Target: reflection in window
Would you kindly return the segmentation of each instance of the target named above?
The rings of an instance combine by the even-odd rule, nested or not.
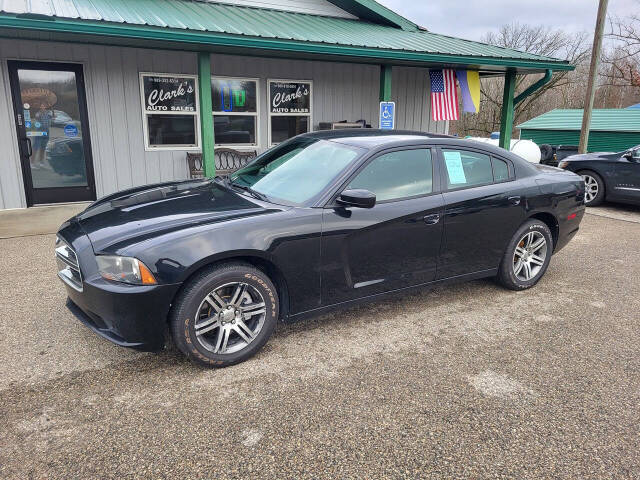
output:
[[[493,157],[493,170],[494,178],[495,182],[499,182],[504,181],[509,179],[509,173],[508,164],[504,161]]]
[[[192,115],[148,115],[148,140],[150,146],[196,146],[195,124],[196,117]]]
[[[432,166],[431,151],[427,149],[412,149],[414,150],[397,151],[381,155],[370,162],[349,185],[348,189],[363,189],[368,190],[376,194],[376,201],[383,201],[404,198],[427,194],[432,192]]]
[[[254,79],[249,79],[222,77],[212,77],[212,97],[214,121],[214,136],[216,145],[231,146],[257,146],[257,139],[258,81]]]
[[[272,144],[277,144],[295,136],[309,131],[309,116],[271,116],[271,140]]]
[[[301,138],[285,142],[275,148],[270,150],[245,167],[233,173],[230,178],[233,183],[245,186],[249,186],[278,203],[300,205],[308,201],[318,194],[340,173],[363,152],[358,148],[327,141],[307,138]]]

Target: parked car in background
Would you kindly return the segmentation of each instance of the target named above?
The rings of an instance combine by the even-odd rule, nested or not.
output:
[[[516,290],[530,289],[542,278],[552,258],[577,232],[584,213],[584,183],[578,175],[547,166],[531,163],[496,146],[440,135],[360,129],[328,131],[299,135],[266,152],[227,178],[157,184],[131,189],[104,197],[61,226],[56,242],[59,276],[66,286],[72,312],[93,331],[120,345],[146,350],[162,349],[167,325],[178,348],[193,361],[208,366],[227,366],[244,360],[257,352],[272,334],[278,319],[294,319],[415,287],[494,276],[505,288]]]
[[[45,153],[47,161],[51,166],[54,171],[60,175],[69,176],[86,175],[83,150],[84,148],[82,137],[59,137],[49,140],[45,149]]]
[[[541,158],[540,163],[553,166],[557,166],[560,161],[567,157],[578,153],[578,146],[574,145],[558,145],[542,144],[539,146],[541,153]]]
[[[558,166],[566,170],[574,172],[582,176],[585,182],[585,205],[590,206],[598,206],[605,200],[610,201],[640,205],[640,145],[625,151],[614,153],[605,152],[574,155],[568,157],[561,161]]]
[[[62,127],[74,121],[71,116],[65,112],[60,110],[53,110],[53,116],[51,124],[54,126]]]

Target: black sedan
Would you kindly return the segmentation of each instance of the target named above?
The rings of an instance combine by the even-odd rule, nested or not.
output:
[[[63,225],[58,233],[56,250],[60,277],[67,287],[69,308],[91,329],[117,344],[145,350],[158,350],[165,344],[165,330],[170,332],[177,347],[195,362],[210,366],[224,366],[243,361],[258,351],[272,333],[278,320],[294,319],[415,287],[494,276],[504,287],[518,291],[534,286],[544,274],[554,253],[562,249],[577,231],[584,212],[584,182],[578,175],[542,165],[534,165],[500,148],[451,137],[408,132],[356,131],[345,130],[305,134],[279,144],[227,178],[159,184],[127,190],[102,198]]]
[[[640,145],[623,152],[613,153],[593,153],[574,155],[567,157],[559,163],[559,167],[579,174],[584,178],[586,187],[585,196],[585,202],[587,206],[597,206],[606,200],[608,201],[640,205]]]

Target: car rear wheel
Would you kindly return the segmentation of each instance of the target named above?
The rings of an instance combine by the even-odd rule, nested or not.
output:
[[[594,172],[589,170],[585,170],[577,173],[581,175],[585,182],[585,206],[595,206],[599,205],[604,201],[605,193],[605,189],[604,182],[601,176]]]
[[[549,227],[542,221],[534,219],[528,221],[521,226],[510,241],[499,268],[497,279],[504,287],[513,290],[523,290],[532,287],[542,278],[549,264],[553,250],[553,238]]]
[[[175,345],[193,361],[199,364],[212,367],[223,367],[241,362],[251,357],[265,344],[275,328],[278,316],[278,297],[274,285],[265,273],[248,264],[240,263],[231,263],[212,267],[200,273],[187,284],[175,302],[170,315],[171,332]]]

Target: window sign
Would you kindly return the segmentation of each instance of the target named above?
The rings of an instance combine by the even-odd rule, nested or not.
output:
[[[311,86],[310,82],[272,81],[271,80],[269,85],[270,95],[270,113],[293,114],[309,114],[311,111]]]
[[[285,80],[268,80],[269,118],[269,144],[274,145],[299,134],[311,131],[312,125],[312,81]]]
[[[457,184],[464,184],[467,182],[463,166],[460,152],[456,151],[444,151],[443,153],[448,174],[450,179],[450,183],[454,185]]]
[[[140,73],[140,80],[143,114],[143,125],[146,150],[194,150],[199,149],[200,128],[199,115],[199,102],[197,90],[197,77],[192,75],[180,75],[152,73]]]
[[[258,129],[259,83],[258,79],[223,77],[212,77],[212,99],[214,122],[214,132],[215,144],[219,146],[258,146]]]
[[[146,112],[165,112],[169,111],[186,112],[196,112],[196,81],[195,77],[164,76],[143,75],[144,101],[144,107]]]

